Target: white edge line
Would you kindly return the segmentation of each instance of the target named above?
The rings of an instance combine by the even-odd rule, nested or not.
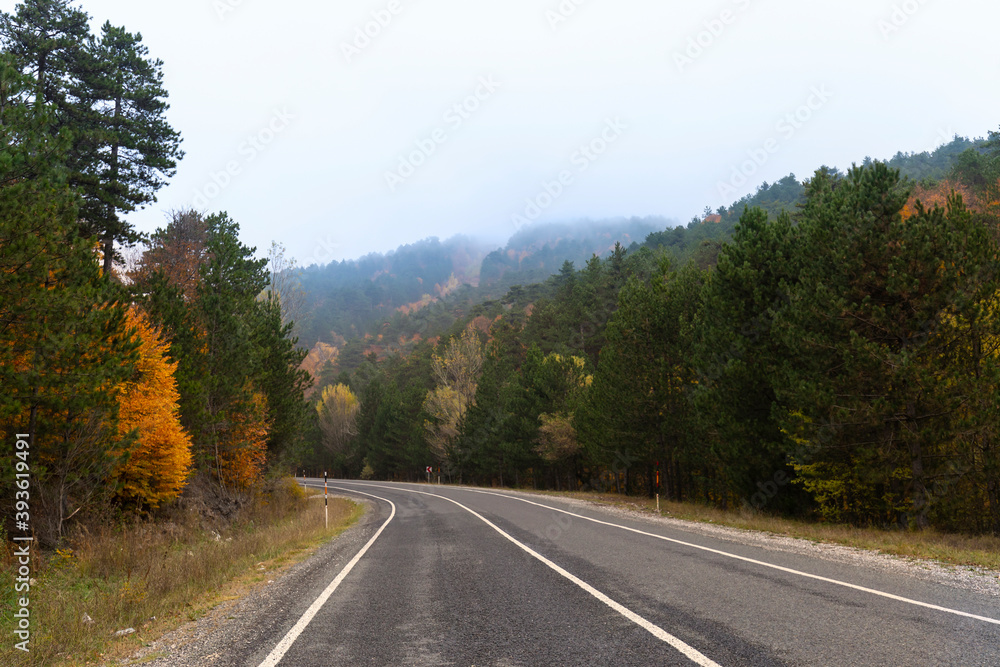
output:
[[[369,484],[363,486],[421,494],[448,501],[465,510],[485,523],[515,545],[626,618],[646,630],[657,638],[673,647],[693,662],[702,667],[721,667],[721,666],[678,638],[617,602],[587,583],[517,540],[484,517],[461,503],[448,497],[404,487],[389,487]]]
[[[388,503],[391,507],[391,512],[389,517],[367,543],[341,571],[336,577],[312,604],[265,659],[260,663],[259,667],[275,667],[282,659],[292,645],[354,567],[379,537],[395,516],[396,510],[395,504],[388,500],[383,498],[352,489],[337,489],[339,490],[369,496]]]
[[[462,490],[520,501],[603,525],[609,526],[723,556],[804,577],[849,588],[901,602],[994,624],[1000,626],[1000,620],[995,619],[936,605],[837,580],[781,566],[683,541],[613,523],[603,521],[525,499],[516,496],[467,488]]]

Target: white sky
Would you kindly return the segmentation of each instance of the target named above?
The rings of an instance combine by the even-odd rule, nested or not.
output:
[[[106,19],[142,35],[153,56],[163,60],[172,125],[182,133],[187,156],[156,205],[130,218],[144,232],[165,224],[165,210],[184,207],[226,211],[241,224],[243,240],[264,252],[272,240],[282,241],[301,264],[360,256],[431,236],[464,233],[504,239],[515,231],[512,216],[525,213],[528,198],[548,204],[542,184],[568,171],[569,184],[538,217],[539,221],[661,214],[685,222],[707,205],[717,208],[789,173],[804,177],[823,164],[845,168],[865,158],[932,149],[954,135],[981,136],[1000,127],[1000,42],[996,38],[1000,5],[976,0],[714,0],[352,0],[282,3],[259,0],[84,0],[76,4],[93,16],[95,33]],[[392,192],[385,176],[439,128],[445,141]],[[348,59],[342,50],[373,17],[391,6],[398,11],[365,48]],[[445,114],[491,77],[501,85],[464,118]],[[602,135],[608,119],[619,119],[626,129],[606,132],[614,141],[592,161],[576,151]],[[747,182],[723,197],[719,188],[749,159],[747,151],[766,158],[747,164]],[[213,188],[213,173],[224,172],[231,161],[239,171],[225,188]],[[272,125],[280,130],[259,151],[246,142]],[[705,48],[681,67],[677,59],[699,35]],[[551,25],[559,6],[576,9],[565,21]],[[294,115],[284,128],[277,113]],[[799,111],[795,125],[781,120]]]

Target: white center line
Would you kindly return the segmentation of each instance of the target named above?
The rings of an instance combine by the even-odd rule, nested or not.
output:
[[[264,660],[260,663],[259,667],[275,667],[281,660],[290,648],[353,568],[379,537],[395,516],[396,510],[395,504],[384,498],[352,489],[342,489],[338,490],[369,496],[388,503],[391,507],[390,516],[368,542],[354,557],[311,605],[297,622]]]
[[[484,517],[468,507],[448,497],[402,487],[391,487],[372,484],[364,484],[365,487],[379,488],[420,494],[437,498],[453,503],[478,518],[515,545],[623,616],[644,629],[654,636],[677,650],[697,665],[704,667],[722,667],[678,638],[612,599],[603,593],[517,540]]]

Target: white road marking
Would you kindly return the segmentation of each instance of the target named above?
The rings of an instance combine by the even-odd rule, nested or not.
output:
[[[654,538],[738,560],[796,575],[841,586],[901,602],[994,624],[1000,626],[1000,620],[995,619],[936,605],[833,579],[777,565],[687,542],[613,523],[603,521],[525,499],[516,496],[467,488],[462,488],[466,491],[516,500],[595,523],[613,527]]]
[[[311,605],[297,622],[261,663],[259,667],[275,667],[281,660],[296,640],[354,567],[379,537],[395,516],[396,506],[389,500],[353,489],[338,489],[338,490],[362,494],[388,503],[391,507],[390,516],[368,542],[354,557]]]
[[[372,484],[364,484],[365,487],[380,488],[422,494],[451,502],[478,518],[515,545],[623,616],[646,630],[654,636],[673,647],[697,665],[704,667],[722,667],[698,651],[641,616],[615,601],[603,593],[517,540],[487,519],[470,508],[450,498],[435,494],[402,487],[391,487]]]

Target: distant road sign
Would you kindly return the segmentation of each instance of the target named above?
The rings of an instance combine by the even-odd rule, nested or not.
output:
[[[432,466],[427,466],[426,468],[426,472],[428,473],[432,473]]]

